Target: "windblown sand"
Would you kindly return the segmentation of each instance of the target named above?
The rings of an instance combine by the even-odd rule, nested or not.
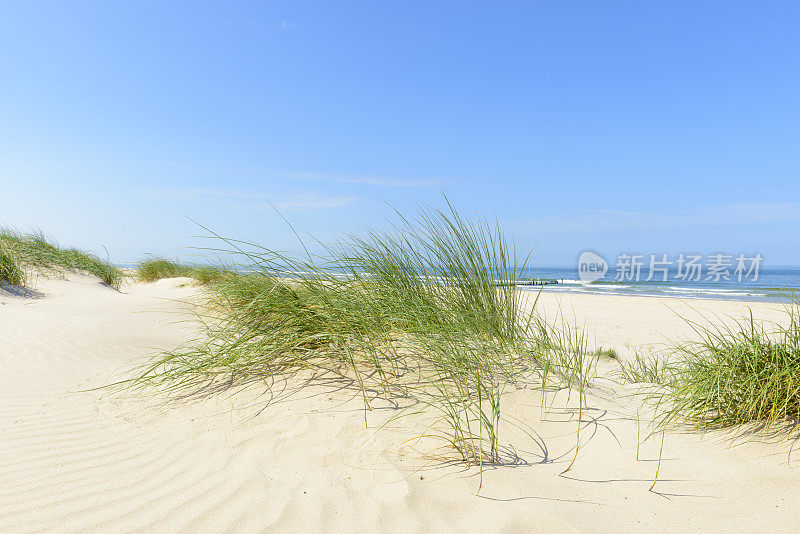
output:
[[[71,275],[64,279],[39,279],[35,296],[14,296],[0,290],[0,532],[63,531],[373,531],[595,531],[603,529],[669,531],[791,531],[800,517],[800,464],[789,439],[760,435],[735,440],[735,432],[666,434],[658,483],[650,493],[661,444],[660,434],[637,446],[646,430],[637,431],[636,402],[630,390],[601,379],[589,398],[590,409],[583,413],[580,454],[572,470],[561,477],[574,452],[578,414],[574,402],[557,395],[544,413],[540,390],[520,388],[505,395],[500,439],[507,465],[478,469],[432,459],[436,452],[413,440],[424,420],[402,417],[379,429],[393,414],[392,406],[376,404],[368,414],[350,384],[332,377],[302,388],[302,376],[278,383],[231,388],[223,384],[184,398],[152,391],[141,393],[92,389],[129,376],[131,366],[160,350],[174,348],[198,335],[191,304],[201,291],[183,279],[128,285],[119,294],[91,278]],[[545,291],[538,304],[551,318],[560,310],[590,333],[593,344],[618,350],[623,358],[692,336],[691,328],[675,313],[742,317],[746,305],[734,302],[559,294]],[[779,305],[750,304],[757,318],[780,319]],[[603,361],[600,369],[613,370],[615,361]]]

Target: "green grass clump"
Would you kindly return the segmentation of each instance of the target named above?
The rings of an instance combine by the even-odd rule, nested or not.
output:
[[[615,360],[619,360],[619,355],[617,351],[613,348],[609,349],[603,348],[601,347],[594,351],[597,357],[611,359]]]
[[[13,250],[18,265],[37,269],[50,268],[61,268],[73,271],[82,271],[95,275],[112,288],[118,289],[125,277],[124,273],[108,261],[102,259],[92,253],[73,248],[63,249],[40,233],[36,234],[22,234],[6,230],[0,230],[0,242],[3,246]]]
[[[702,327],[692,323],[702,338],[698,343],[677,347],[684,358],[670,397],[671,405],[664,423],[688,423],[698,428],[713,428],[735,426],[747,423],[757,423],[769,428],[787,421],[797,421],[800,414],[800,303],[794,296],[787,308],[788,322],[784,326],[758,324],[750,317],[748,321],[737,322],[734,327],[716,328]]]
[[[136,269],[136,276],[140,281],[151,282],[165,278],[183,277],[186,270],[184,266],[166,259],[160,258],[156,258],[140,262]]]
[[[20,266],[11,249],[5,249],[7,248],[0,243],[0,283],[5,283],[16,286],[24,286],[26,281],[24,272]]]
[[[164,278],[187,277],[193,278],[200,284],[208,284],[221,281],[228,274],[227,270],[220,267],[200,265],[192,265],[182,264],[162,258],[153,258],[139,263],[136,269],[136,276],[140,281],[151,282]]]
[[[663,355],[655,354],[648,357],[637,352],[633,360],[629,361],[620,361],[621,368],[620,375],[626,382],[662,386],[675,385],[679,369],[674,363],[670,363]]]
[[[521,294],[511,285],[497,282],[518,280],[527,262],[503,236],[497,224],[466,219],[449,204],[443,209],[422,206],[415,217],[399,216],[399,221],[386,232],[344,236],[341,243],[327,247],[323,256],[292,256],[233,240],[224,240],[225,256],[239,255],[238,266],[210,288],[205,336],[192,346],[158,356],[131,384],[138,387],[150,384],[179,389],[199,387],[223,378],[226,382],[268,379],[305,370],[334,373],[354,384],[368,410],[378,398],[419,407],[436,419],[423,436],[440,440],[448,452],[438,455],[474,464],[501,461],[498,433],[503,389],[522,374],[535,367],[541,376],[567,376],[582,388],[589,373],[585,368],[575,369],[575,355],[569,345],[553,337],[551,328],[536,321],[532,308],[521,305]],[[170,262],[153,265],[148,274],[183,272]]]

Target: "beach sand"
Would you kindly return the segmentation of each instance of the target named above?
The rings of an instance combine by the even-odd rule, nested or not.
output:
[[[231,389],[220,384],[187,398],[152,391],[116,393],[93,389],[128,376],[131,365],[160,350],[173,348],[198,334],[190,313],[201,290],[182,279],[126,285],[121,293],[100,285],[95,278],[69,275],[64,279],[38,279],[36,296],[21,297],[0,292],[0,531],[327,531],[595,531],[603,529],[659,531],[791,531],[800,516],[800,463],[786,438],[759,435],[734,441],[735,431],[665,435],[659,480],[651,493],[661,445],[660,434],[637,446],[646,429],[637,430],[637,403],[630,386],[616,388],[610,380],[599,380],[583,416],[580,453],[571,471],[559,477],[574,456],[578,410],[560,394],[543,414],[540,390],[520,388],[506,393],[500,439],[508,465],[479,468],[432,460],[424,445],[411,440],[424,420],[402,417],[379,429],[394,413],[389,405],[378,405],[368,414],[350,384],[333,378],[302,388],[302,376],[274,384],[255,383]],[[616,349],[624,359],[691,336],[692,330],[677,314],[741,317],[749,305],[757,318],[780,319],[779,304],[568,294],[544,291],[538,305],[551,318],[559,311],[586,328],[596,345]],[[600,368],[612,369],[617,363],[604,360]]]

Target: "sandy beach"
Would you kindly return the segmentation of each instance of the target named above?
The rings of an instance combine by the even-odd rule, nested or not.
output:
[[[800,247],[800,153],[797,149],[800,84],[800,2],[718,3],[479,2],[5,2],[0,21],[0,247],[0,533],[432,532],[800,532]]]
[[[500,441],[508,464],[481,469],[434,460],[411,439],[422,421],[404,417],[379,428],[393,415],[391,406],[376,406],[368,414],[351,387],[333,378],[301,388],[303,375],[276,384],[256,383],[233,390],[223,386],[185,398],[150,392],[93,390],[128,376],[132,367],[159,351],[174,348],[198,335],[191,311],[202,290],[184,278],[125,284],[120,293],[100,284],[92,277],[70,274],[64,279],[39,278],[34,295],[0,295],[0,532],[67,531],[394,531],[597,531],[603,529],[655,531],[790,531],[800,516],[800,479],[797,456],[785,438],[758,435],[736,440],[734,431],[669,433],[665,436],[658,483],[650,492],[661,446],[660,436],[640,444],[633,387],[615,387],[612,380],[600,377],[591,392],[582,420],[580,453],[572,470],[560,477],[574,454],[577,411],[560,397],[543,413],[541,391],[522,388],[504,393],[504,421]],[[538,306],[548,317],[560,310],[589,331],[594,345],[616,349],[624,360],[638,351],[656,350],[670,340],[690,338],[692,330],[679,315],[741,317],[748,306],[761,319],[780,320],[780,304],[542,293]],[[599,369],[610,372],[617,363],[604,360]]]

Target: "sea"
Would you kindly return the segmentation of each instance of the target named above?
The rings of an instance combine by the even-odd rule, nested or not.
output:
[[[583,283],[578,276],[577,266],[543,266],[526,268],[523,277],[553,279],[558,280],[557,284],[542,286],[527,286],[523,289],[530,291],[550,291],[574,293],[617,295],[673,297],[688,299],[716,299],[775,302],[786,302],[796,290],[800,297],[800,266],[762,266],[758,273],[758,280],[751,280],[745,277],[739,282],[733,275],[730,279],[708,280],[704,276],[699,280],[682,280],[677,277],[677,269],[672,269],[667,272],[667,281],[662,281],[663,275],[659,274],[659,280],[646,281],[644,275],[638,280],[616,280],[616,272],[613,265],[602,279],[589,283]]]
[[[540,266],[526,267],[520,274],[519,278],[553,279],[559,283],[541,286],[518,286],[518,290],[610,295],[651,296],[674,297],[685,299],[713,299],[776,302],[787,302],[795,291],[800,300],[800,266],[764,266],[759,269],[757,281],[745,278],[740,282],[731,274],[730,279],[706,280],[706,274],[699,280],[680,281],[676,268],[667,271],[667,281],[657,280],[646,281],[646,270],[641,271],[643,275],[638,281],[634,280],[616,281],[615,268],[612,264],[604,277],[594,282],[585,283],[580,280],[577,266]],[[124,268],[135,268],[135,263],[117,265]],[[287,276],[293,276],[292,272],[286,272]]]

